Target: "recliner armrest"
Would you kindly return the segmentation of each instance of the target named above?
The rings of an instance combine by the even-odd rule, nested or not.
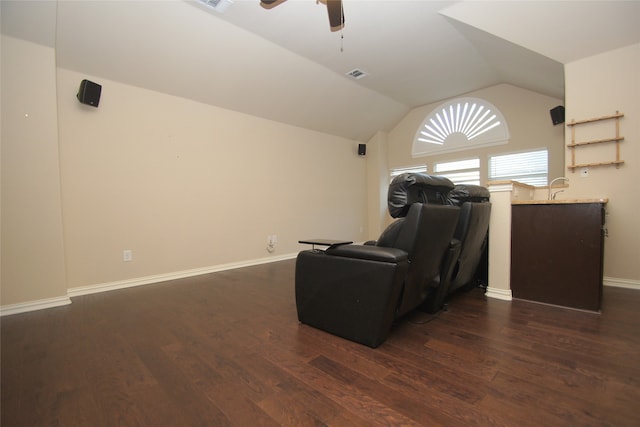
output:
[[[325,251],[327,255],[351,258],[375,261],[383,262],[396,263],[407,260],[408,256],[407,252],[400,249],[366,245],[343,245],[330,248]]]
[[[397,249],[376,247],[377,256],[386,261],[372,260],[373,251],[355,249],[344,251],[339,250],[350,247],[356,248],[360,245],[346,245],[325,251],[306,250],[298,254],[295,273],[295,293],[298,318],[300,322],[365,345],[375,348],[386,339],[395,317],[395,310],[402,291],[403,281],[406,276],[409,263],[406,253]],[[345,256],[348,254],[364,257],[368,255],[369,259]],[[398,262],[388,262],[394,257],[403,259]],[[333,257],[332,252],[337,252],[341,254]]]

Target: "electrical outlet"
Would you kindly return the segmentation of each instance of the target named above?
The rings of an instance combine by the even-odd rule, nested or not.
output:
[[[581,178],[585,178],[588,177],[589,173],[589,172],[588,168],[583,168],[580,174]]]
[[[273,253],[276,249],[275,250],[275,245],[277,242],[277,235],[268,235],[267,238],[267,248],[266,248],[269,253]]]
[[[132,250],[128,249],[130,250],[124,250],[123,253],[123,260],[124,262],[128,262],[132,261],[133,257]]]

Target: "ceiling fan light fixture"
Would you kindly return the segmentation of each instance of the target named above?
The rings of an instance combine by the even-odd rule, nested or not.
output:
[[[287,0],[261,0],[260,3],[261,6],[266,9],[270,9],[273,8],[286,1]]]
[[[329,21],[330,25],[330,31],[335,32],[343,29],[345,21],[342,0],[327,0],[322,3],[325,3],[327,8]]]
[[[326,7],[328,14],[330,30],[332,32],[343,30],[345,21],[344,14],[344,10],[342,4],[342,0],[316,0],[316,4],[322,4]],[[260,6],[265,9],[269,10],[287,1],[288,0],[260,0]],[[214,0],[199,0],[204,2],[211,1],[216,1]]]
[[[367,74],[366,72],[356,68],[346,73],[347,76],[356,80],[363,78],[369,75]]]

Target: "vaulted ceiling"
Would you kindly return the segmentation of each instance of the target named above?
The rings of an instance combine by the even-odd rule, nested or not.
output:
[[[391,129],[410,109],[500,83],[507,83],[562,99],[564,95],[563,64],[608,50],[640,42],[640,1],[410,1],[343,0],[346,25],[343,31],[330,32],[325,6],[315,0],[289,0],[270,10],[260,7],[259,0],[235,0],[222,14],[196,0],[80,1],[1,1],[2,33],[56,48],[56,65],[100,78],[112,80],[306,128],[366,142],[376,131]],[[355,68],[368,73],[358,81],[344,75]]]

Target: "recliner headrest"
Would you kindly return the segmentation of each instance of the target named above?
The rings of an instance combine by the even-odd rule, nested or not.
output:
[[[406,216],[410,206],[415,203],[434,204],[448,204],[446,196],[454,187],[454,184],[447,178],[440,176],[435,176],[418,173],[404,173],[395,177],[392,181],[389,187],[388,198],[388,207],[390,215],[395,218]]]
[[[460,206],[466,202],[488,202],[490,198],[490,193],[488,189],[479,185],[465,184],[461,184],[455,186],[447,195],[448,203],[456,206]]]

